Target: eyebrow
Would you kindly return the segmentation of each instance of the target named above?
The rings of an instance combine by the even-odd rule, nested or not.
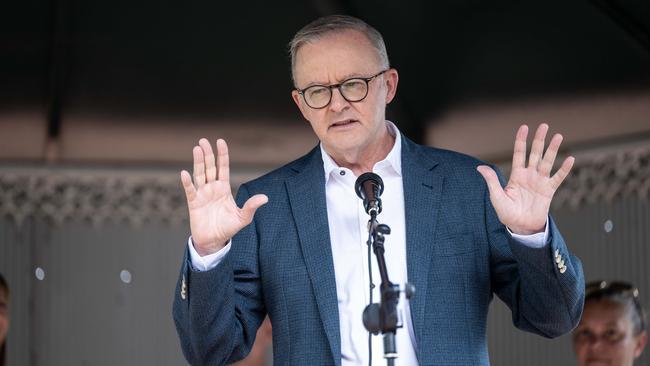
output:
[[[352,73],[344,75],[341,79],[341,81],[329,84],[328,83],[320,82],[312,82],[306,85],[303,89],[316,85],[324,85],[322,86],[333,85],[338,84],[350,79],[355,78],[363,78],[367,77],[362,74],[358,73]]]
[[[604,324],[604,327],[609,328],[620,328],[618,327],[619,323],[617,322],[608,322]],[[590,329],[592,328],[588,326],[583,324],[584,325],[580,325],[575,329],[581,329],[590,328]]]

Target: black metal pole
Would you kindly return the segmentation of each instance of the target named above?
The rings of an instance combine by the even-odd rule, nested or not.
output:
[[[390,234],[390,228],[384,224],[378,224],[376,221],[376,214],[371,214],[371,219],[369,222],[369,230],[371,234],[373,250],[377,259],[378,267],[381,278],[380,290],[381,296],[381,300],[380,304],[369,304],[364,311],[364,324],[369,331],[374,334],[381,332],[384,336],[384,356],[389,366],[394,365],[394,361],[398,356],[396,348],[395,336],[398,325],[397,307],[400,291],[398,286],[390,282],[384,255],[385,251],[384,245],[385,235]]]

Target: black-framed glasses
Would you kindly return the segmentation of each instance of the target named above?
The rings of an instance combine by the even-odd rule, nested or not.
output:
[[[364,78],[359,77],[349,78],[338,84],[326,85],[313,85],[303,89],[296,89],[297,92],[302,95],[307,105],[314,109],[320,109],[324,108],[330,104],[332,97],[333,89],[338,89],[344,99],[349,102],[359,102],[367,97],[369,88],[369,82],[386,72],[390,69],[386,69],[372,76]]]

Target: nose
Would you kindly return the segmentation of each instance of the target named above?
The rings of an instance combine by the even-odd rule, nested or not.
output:
[[[343,97],[339,88],[332,88],[332,95],[331,100],[329,106],[330,110],[334,111],[335,112],[340,112],[344,110],[349,107],[350,103]]]

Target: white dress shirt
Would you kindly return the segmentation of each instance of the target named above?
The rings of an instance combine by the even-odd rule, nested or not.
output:
[[[369,217],[364,210],[362,201],[357,197],[354,187],[357,178],[350,169],[338,166],[321,146],[325,178],[328,220],[336,282],[340,328],[342,366],[367,365],[369,356],[368,341],[368,333],[362,322],[362,313],[370,301],[369,295],[370,281],[368,271],[368,259],[366,242],[368,237],[367,225]],[[401,286],[407,282],[405,214],[401,164],[401,136],[396,126],[391,121],[386,121],[390,132],[395,138],[395,143],[385,159],[375,164],[372,171],[380,176],[384,183],[384,191],[381,197],[383,209],[378,216],[378,222],[389,225],[391,230],[385,241],[385,258],[390,281]],[[416,344],[408,302],[402,294],[397,308],[404,326],[396,331],[396,346],[398,354],[396,365],[417,365]],[[202,257],[195,251],[190,238],[188,242],[192,265],[197,270],[208,270],[215,267],[230,249],[230,243],[217,253]],[[545,245],[548,235],[548,224],[545,231],[527,236],[511,234],[519,243],[532,247],[540,247]],[[382,365],[386,362],[383,358],[383,335],[372,336],[372,365]],[[380,297],[379,285],[381,281],[374,252],[370,260],[374,285],[373,302],[379,302]]]

